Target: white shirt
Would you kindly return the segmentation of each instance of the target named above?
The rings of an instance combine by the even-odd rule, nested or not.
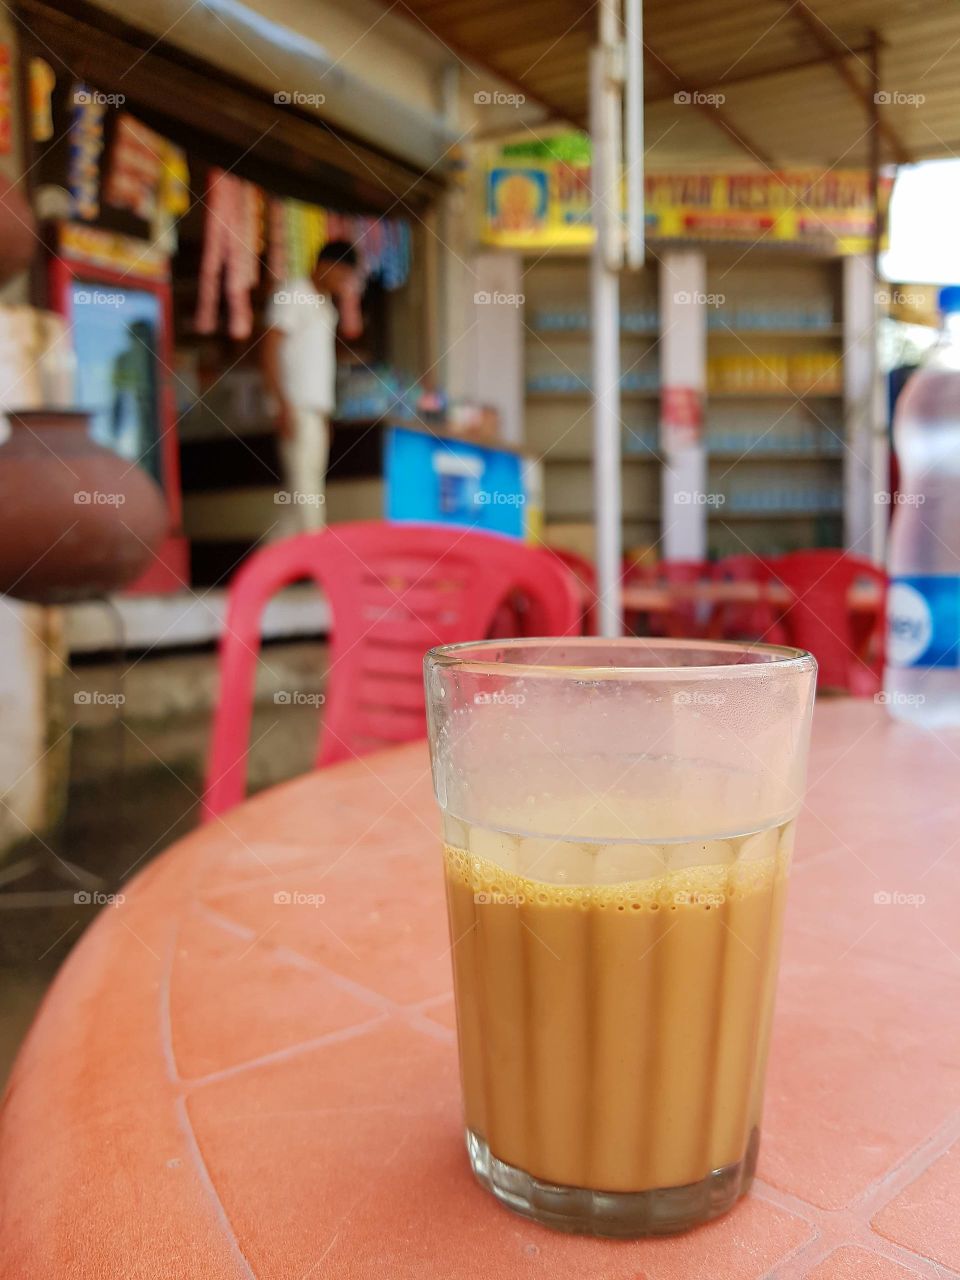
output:
[[[275,294],[267,313],[267,327],[279,329],[286,337],[281,345],[281,374],[285,395],[294,407],[321,411],[329,417],[335,406],[337,309],[329,295],[319,294],[310,279],[300,279],[291,282]]]

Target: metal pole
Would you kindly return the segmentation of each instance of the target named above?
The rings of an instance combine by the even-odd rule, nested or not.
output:
[[[620,88],[611,75],[619,37],[619,0],[600,0],[599,47],[592,50],[590,62],[590,130],[592,142],[592,211],[596,235],[591,264],[593,425],[594,439],[594,512],[596,540],[599,627],[601,636],[616,637],[622,633],[621,573],[622,551],[622,515],[620,423],[619,279],[617,270],[622,259],[622,237],[620,225]]]
[[[625,0],[625,31],[626,131],[627,242],[627,259],[629,267],[637,269],[643,266],[645,254],[645,192],[643,66],[643,23],[642,0]]]

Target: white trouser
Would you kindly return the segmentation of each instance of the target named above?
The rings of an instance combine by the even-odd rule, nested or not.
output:
[[[292,437],[280,441],[280,453],[286,489],[282,491],[280,499],[284,506],[275,530],[276,536],[289,536],[295,533],[321,529],[326,525],[325,498],[325,482],[329,450],[330,430],[327,415],[320,410],[293,408]]]

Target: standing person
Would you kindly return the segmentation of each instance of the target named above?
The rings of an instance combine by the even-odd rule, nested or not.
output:
[[[330,421],[335,405],[336,357],[337,334],[350,341],[363,333],[356,251],[347,241],[331,241],[320,251],[311,277],[292,281],[275,294],[267,316],[267,330],[262,343],[264,376],[268,392],[275,398],[276,424],[289,508],[280,524],[283,534],[321,528],[325,525],[324,492],[330,441]]]

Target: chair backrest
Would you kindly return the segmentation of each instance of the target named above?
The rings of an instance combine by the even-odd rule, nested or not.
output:
[[[659,620],[668,637],[675,638],[693,638],[703,634],[708,611],[694,600],[678,599],[672,603],[670,609]],[[695,584],[709,579],[711,566],[706,560],[662,560],[656,567],[655,573],[657,580],[670,586]]]
[[[718,583],[741,583],[756,584],[761,593],[756,601],[726,601],[715,604],[708,626],[708,634],[711,638],[735,640],[754,640],[769,643],[786,643],[786,633],[778,619],[778,612],[766,591],[773,580],[773,570],[769,559],[749,553],[741,553],[723,557],[712,565],[712,578]]]
[[[243,799],[262,615],[270,599],[286,586],[304,579],[312,580],[325,595],[332,613],[329,673],[317,761],[321,766],[393,743],[419,738],[426,732],[421,663],[426,651],[436,645],[483,639],[505,597],[522,595],[527,635],[576,635],[580,621],[580,593],[568,570],[547,552],[534,550],[506,537],[451,528],[372,521],[340,524],[273,543],[249,556],[230,583],[227,618],[220,646],[220,682],[204,795],[205,817],[211,817]]]
[[[793,552],[778,558],[772,565],[775,576],[790,592],[792,597],[782,616],[791,644],[808,650],[818,659],[818,687],[839,689],[860,694],[872,693],[879,689],[882,672],[883,595],[887,576],[868,559],[839,549],[818,549]],[[849,592],[857,582],[870,583],[879,589],[881,605],[866,612],[861,626],[850,607]]]
[[[583,635],[594,636],[598,634],[597,623],[597,575],[594,563],[578,553],[570,550],[556,547],[548,547],[549,552],[557,558],[575,575],[582,587],[582,610],[581,631]]]

